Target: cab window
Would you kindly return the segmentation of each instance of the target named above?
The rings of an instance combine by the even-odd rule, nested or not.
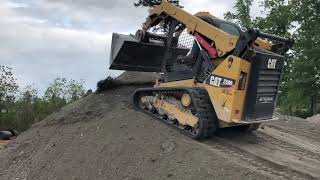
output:
[[[231,24],[225,23],[221,23],[219,29],[220,29],[229,34],[237,36],[240,36],[240,33],[238,28]]]

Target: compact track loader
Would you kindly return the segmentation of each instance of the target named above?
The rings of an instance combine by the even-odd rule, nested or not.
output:
[[[202,12],[192,15],[165,0],[161,4],[150,10],[150,14],[144,23],[141,29],[137,31],[135,35],[125,35],[114,33],[112,40],[110,69],[132,71],[155,72],[161,73],[161,78],[156,82],[153,88],[138,89],[133,95],[133,103],[135,107],[178,129],[185,134],[195,139],[206,138],[214,134],[217,129],[236,126],[244,130],[256,130],[261,123],[278,119],[273,116],[275,108],[282,68],[284,64],[284,55],[293,44],[293,40],[263,33],[256,29],[243,30],[236,25],[219,19],[206,12]]]

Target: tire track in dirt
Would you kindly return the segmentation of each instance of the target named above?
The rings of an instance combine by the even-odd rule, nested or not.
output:
[[[318,128],[315,128],[320,125],[312,121],[306,119],[302,119],[297,117],[287,116],[289,115],[283,115],[279,113],[275,113],[275,115],[281,119],[281,120],[273,122],[267,123],[263,126],[274,128],[278,130],[279,131],[285,132],[289,134],[293,134],[300,137],[306,137],[306,138],[314,140],[316,142],[320,142],[320,132]]]
[[[319,169],[320,165],[320,155],[309,148],[306,148],[309,146],[302,147],[299,143],[295,144],[289,142],[291,141],[280,140],[273,136],[269,134],[260,134],[261,137],[267,141],[268,142],[263,142],[267,145],[268,143],[272,149],[276,146],[277,152],[271,152],[271,151],[268,153],[279,153],[279,155],[283,157],[288,157],[286,158],[273,158],[272,156],[268,156],[268,154],[266,151],[267,158],[278,163],[281,163],[291,168],[301,172],[309,174],[318,179],[320,178],[320,173]]]
[[[305,173],[294,170],[269,160],[261,156],[256,155],[244,150],[243,149],[226,142],[219,138],[215,137],[210,140],[202,143],[207,146],[208,146],[219,153],[223,156],[230,160],[235,161],[239,165],[269,176],[275,179],[318,179]]]
[[[278,126],[270,124],[266,125],[263,126],[266,127],[271,128],[283,133],[288,134],[294,134],[294,135],[303,139],[307,139],[308,141],[312,141],[312,143],[320,144],[320,134],[315,132],[303,130],[301,129],[286,127]]]
[[[319,148],[320,150],[320,144],[314,142],[310,142],[306,139],[302,139],[296,136],[292,135],[288,133],[284,133],[272,128],[267,128],[267,127],[263,130],[259,130],[258,134],[264,136],[264,138],[269,140],[270,142],[275,144],[286,149],[290,149],[291,151],[296,152],[309,157],[317,160],[320,161],[320,153]]]
[[[279,176],[279,178],[292,179],[320,179],[320,173],[319,169],[320,165],[320,154],[310,147],[306,149],[301,142],[296,144],[292,141],[287,142],[287,139],[282,139],[269,133],[259,131],[251,134],[246,134],[229,131],[223,132],[217,135],[213,140],[205,143],[215,148],[219,148],[226,152],[230,152],[241,161],[249,162],[249,166],[254,167],[257,165],[261,166],[261,169],[267,173],[274,176]],[[246,161],[243,156],[250,159]]]

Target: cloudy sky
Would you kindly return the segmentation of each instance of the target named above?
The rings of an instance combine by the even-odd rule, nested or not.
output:
[[[135,0],[0,0],[0,64],[12,67],[18,79],[20,86],[33,84],[35,88],[42,92],[49,82],[56,77],[64,77],[78,80],[81,79],[86,79],[86,87],[94,89],[97,81],[109,75],[114,76],[120,75],[118,71],[108,71],[110,43],[112,32],[129,33],[135,33],[147,16],[147,8],[136,8],[132,5]],[[214,0],[181,0],[187,11],[194,13],[203,10],[208,11],[219,17],[223,17],[223,13],[231,9],[234,0],[226,0],[222,1]]]

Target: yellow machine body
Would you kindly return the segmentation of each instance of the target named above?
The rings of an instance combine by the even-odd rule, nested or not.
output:
[[[226,123],[221,123],[221,126],[230,126],[234,123],[237,124],[242,123],[242,115],[244,111],[244,105],[248,84],[247,80],[244,85],[244,89],[239,90],[238,88],[240,73],[243,72],[250,76],[251,64],[237,57],[229,56],[216,68],[206,80],[206,81],[214,85],[202,83],[195,83],[193,79],[164,83],[159,84],[160,87],[202,87],[206,89],[209,95],[217,115],[218,119]],[[224,77],[236,80],[232,86],[224,88],[219,87],[219,79],[216,80],[215,77]],[[232,59],[233,63],[231,65],[229,59]]]
[[[154,89],[150,88],[138,90],[134,95],[134,103],[136,107],[146,110],[151,114],[187,132],[194,138],[199,138],[207,136],[217,128],[250,125],[255,126],[263,122],[277,119],[273,115],[276,103],[282,68],[284,63],[284,55],[293,44],[293,40],[262,33],[255,29],[245,31],[233,24],[219,19],[207,12],[200,12],[194,15],[190,14],[182,9],[164,0],[161,4],[150,10],[150,14],[140,30],[133,36],[114,34],[112,43],[110,69],[151,72],[158,72],[163,74],[162,78],[156,83]],[[184,32],[192,37],[191,41],[194,45],[178,44],[185,41],[179,39]],[[161,35],[152,33],[150,29],[162,25],[167,28],[165,33]],[[188,65],[182,57],[191,57],[191,61],[187,61]]]

